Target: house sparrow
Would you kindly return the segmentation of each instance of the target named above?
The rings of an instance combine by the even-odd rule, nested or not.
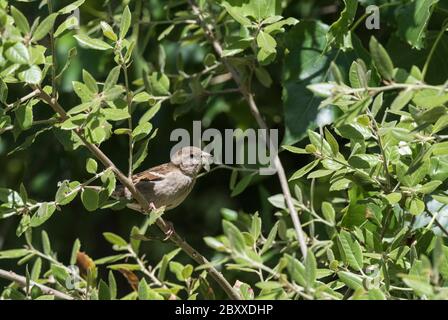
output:
[[[198,174],[203,166],[208,172],[211,158],[211,155],[196,147],[189,146],[181,149],[174,153],[170,162],[157,166],[136,174],[132,178],[133,182],[138,190],[142,193],[151,205],[153,209],[160,208],[164,206],[166,211],[174,208],[184,201],[193,188]],[[118,186],[112,195],[116,199],[130,199],[130,195],[128,190],[122,186]],[[127,206],[132,209],[139,210],[140,206],[136,203],[132,203]]]

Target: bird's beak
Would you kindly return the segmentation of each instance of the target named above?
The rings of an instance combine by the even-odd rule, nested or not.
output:
[[[208,171],[210,170],[210,166],[212,158],[212,155],[208,153],[204,152],[202,152],[202,157],[201,155],[202,160],[202,164],[205,170]]]

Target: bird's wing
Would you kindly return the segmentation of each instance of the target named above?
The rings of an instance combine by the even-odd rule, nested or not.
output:
[[[164,179],[167,173],[171,172],[178,169],[171,163],[166,163],[149,169],[139,173],[135,174],[132,179],[134,184],[136,185],[141,182],[158,181]]]
[[[132,180],[134,184],[141,192],[145,192],[146,195],[150,197],[153,193],[153,188],[155,182],[163,180],[165,178],[166,174],[174,170],[179,170],[171,163],[167,163],[157,166],[133,175]],[[113,195],[116,198],[122,198],[126,196],[125,189],[122,185],[118,185]]]

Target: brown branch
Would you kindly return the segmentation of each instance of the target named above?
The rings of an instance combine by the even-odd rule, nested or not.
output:
[[[268,126],[261,115],[258,107],[250,90],[243,82],[240,74],[228,61],[225,57],[222,57],[223,50],[221,45],[214,35],[211,25],[206,22],[204,17],[199,9],[193,0],[188,0],[193,12],[197,17],[205,33],[212,45],[215,51],[225,66],[231,74],[241,93],[247,102],[250,110],[259,127],[268,131]],[[284,197],[292,219],[302,254],[305,259],[307,252],[307,247],[305,237],[297,211],[294,206],[284,169],[278,154],[274,157],[274,164],[280,183]],[[271,145],[267,142],[268,147]]]
[[[214,267],[210,265],[209,261],[186,242],[180,235],[175,232],[172,232],[172,227],[161,218],[156,221],[157,226],[166,234],[172,233],[169,238],[173,243],[179,247],[194,260],[201,265],[208,265],[208,271],[210,275],[221,287],[231,299],[237,300],[241,299],[239,295],[232,287],[229,282],[225,279],[221,273],[217,271]],[[133,197],[141,207],[144,213],[147,213],[151,211],[150,204],[142,194],[137,189],[130,179],[120,171],[110,159],[95,145],[88,142],[85,138],[81,130],[75,128],[75,132],[83,142],[84,144],[106,168],[110,168],[114,173],[119,181],[129,190]],[[44,101],[57,113],[61,116],[62,120],[69,119],[68,115],[55,98],[50,97],[49,95],[42,90],[40,90],[39,96]]]
[[[49,295],[53,295],[58,298],[65,300],[74,300],[74,298],[64,293],[52,288],[35,282],[30,280],[30,285],[38,287],[42,292]],[[27,281],[25,277],[19,275],[11,271],[8,272],[8,271],[0,269],[0,278],[3,278],[12,281],[16,283],[22,287],[24,287],[27,285]]]

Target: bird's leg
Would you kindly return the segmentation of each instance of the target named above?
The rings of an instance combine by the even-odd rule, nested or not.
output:
[[[124,195],[125,199],[130,200],[132,199],[132,195],[129,189],[125,187],[124,190]]]
[[[166,225],[167,223],[168,229],[165,233],[165,238],[162,240],[165,241],[169,240],[174,233],[175,232],[174,228],[173,223],[169,221],[165,221]]]

